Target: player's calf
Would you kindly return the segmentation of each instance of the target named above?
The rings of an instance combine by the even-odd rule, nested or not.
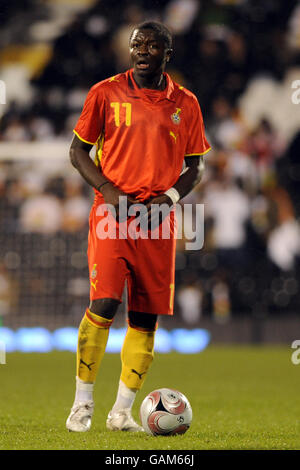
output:
[[[93,305],[97,311],[102,310],[106,315],[106,317],[95,313],[91,310],[87,309],[79,327],[77,354],[76,381],[76,391],[74,403],[66,423],[67,430],[78,432],[84,432],[89,430],[91,426],[91,422],[94,409],[93,394],[93,390],[98,370],[104,354],[108,338],[110,328],[116,308],[111,308],[112,314],[108,319],[107,310],[109,306],[109,302],[99,302],[97,307],[97,303]]]

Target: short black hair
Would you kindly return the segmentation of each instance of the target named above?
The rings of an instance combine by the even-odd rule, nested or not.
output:
[[[133,29],[130,36],[129,41],[130,41],[132,37],[135,30],[140,29],[149,29],[155,31],[158,35],[164,42],[167,48],[171,49],[172,47],[172,35],[168,28],[163,24],[159,22],[155,21],[144,21],[144,22],[137,24]]]

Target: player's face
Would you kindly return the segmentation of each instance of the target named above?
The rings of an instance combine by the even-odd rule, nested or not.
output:
[[[130,55],[134,71],[135,74],[142,77],[150,77],[162,72],[164,70],[166,62],[169,60],[171,50],[167,48],[164,42],[155,31],[144,29],[142,30],[136,29],[133,34],[130,43]]]

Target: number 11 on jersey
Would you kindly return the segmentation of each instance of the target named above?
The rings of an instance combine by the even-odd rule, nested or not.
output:
[[[111,102],[110,105],[114,110],[114,118],[116,127],[120,127],[120,110],[121,106],[126,109],[125,110],[125,124],[128,128],[131,124],[131,113],[132,115],[131,108],[132,108],[131,103],[125,102],[122,103],[118,102]]]

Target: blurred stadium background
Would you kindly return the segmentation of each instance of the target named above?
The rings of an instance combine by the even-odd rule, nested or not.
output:
[[[210,338],[215,343],[292,343],[299,331],[300,309],[300,203],[299,199],[300,169],[300,105],[292,102],[293,83],[300,78],[300,2],[240,0],[142,0],[138,1],[94,0],[0,0],[0,76],[2,91],[0,109],[0,296],[1,337],[13,350],[13,341],[22,335],[23,351],[35,346],[31,328],[43,338],[36,348],[51,349],[51,333],[67,345],[74,344],[76,330],[88,302],[89,284],[86,255],[88,219],[93,193],[69,163],[68,150],[72,137],[72,130],[81,110],[88,89],[95,83],[128,68],[128,37],[133,25],[145,19],[162,20],[174,33],[174,54],[168,70],[174,79],[194,92],[200,100],[209,141],[214,149],[208,154],[205,177],[198,189],[185,198],[182,202],[205,203],[205,242],[202,251],[190,252],[184,250],[184,240],[177,242],[175,317],[161,320],[161,350],[169,348],[170,336],[175,343],[180,331],[189,332],[185,346],[177,342],[186,351],[196,352],[205,346]],[[115,340],[125,324],[124,305],[115,322]]]

